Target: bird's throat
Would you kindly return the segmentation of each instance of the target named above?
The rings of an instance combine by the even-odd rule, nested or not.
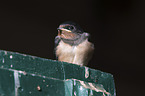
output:
[[[82,38],[82,37],[78,35],[77,38],[69,39],[67,39],[61,38],[63,42],[68,44],[72,46],[76,46],[83,42],[84,40],[85,42],[85,38]]]

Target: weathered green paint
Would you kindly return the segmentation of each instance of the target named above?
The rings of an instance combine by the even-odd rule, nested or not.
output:
[[[100,96],[104,95],[105,96],[115,96],[115,87],[113,77],[111,74],[107,73],[97,70],[91,69],[87,67],[70,64],[65,62],[61,62],[53,60],[46,59],[28,55],[16,53],[17,52],[11,52],[0,50],[0,96]]]

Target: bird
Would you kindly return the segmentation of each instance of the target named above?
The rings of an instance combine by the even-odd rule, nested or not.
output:
[[[89,41],[89,37],[90,37],[89,33],[83,31],[83,29],[76,23],[72,21],[67,21],[62,23],[61,23],[57,29],[58,30],[58,34],[55,38],[55,43],[56,47],[55,50],[55,54],[58,60],[59,61],[66,62],[82,66],[86,66],[92,57],[92,56],[94,52],[94,44]]]

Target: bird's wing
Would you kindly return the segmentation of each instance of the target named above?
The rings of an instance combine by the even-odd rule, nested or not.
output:
[[[57,47],[61,39],[59,36],[56,36],[55,39],[55,47]]]
[[[54,53],[55,51],[56,53],[56,49],[58,45],[61,40],[62,39],[58,36],[56,36],[55,39],[55,44]],[[55,52],[56,59],[58,59],[58,57],[57,57]]]

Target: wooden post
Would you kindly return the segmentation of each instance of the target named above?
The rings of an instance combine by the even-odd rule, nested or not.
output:
[[[0,96],[115,96],[115,87],[113,77],[111,74],[97,70],[92,69],[84,66],[80,66],[64,62],[60,62],[55,60],[51,60],[37,57],[23,54],[20,54],[15,52],[11,52],[0,50]]]

